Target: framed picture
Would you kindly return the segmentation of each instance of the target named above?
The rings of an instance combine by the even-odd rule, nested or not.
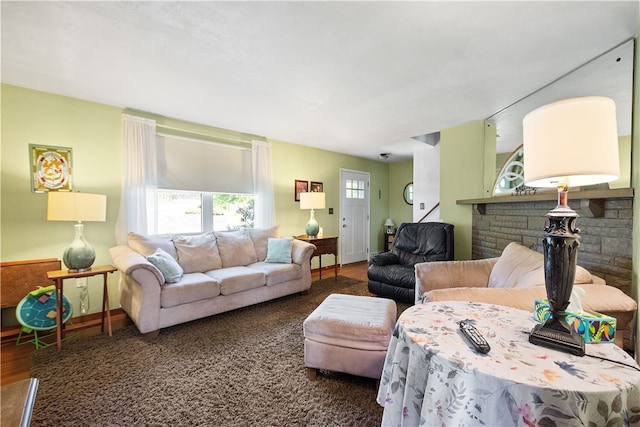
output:
[[[72,178],[73,174],[72,163],[72,148],[64,147],[46,146],[34,144],[29,144],[31,176],[31,188],[33,192],[39,193],[51,191],[72,191]]]
[[[315,182],[311,181],[310,187],[311,185],[310,191],[313,192],[323,192],[323,183],[319,182]]]
[[[308,192],[309,190],[308,181],[298,180],[296,179],[294,183],[294,199],[296,202],[300,201],[300,193],[303,192]]]

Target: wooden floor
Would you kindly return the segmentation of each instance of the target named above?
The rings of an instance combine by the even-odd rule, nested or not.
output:
[[[0,350],[0,385],[6,385],[24,379],[30,378],[31,360],[31,353],[35,350],[33,344],[27,344],[16,347],[16,338],[15,334],[7,334],[3,333]],[[74,331],[78,330],[78,335],[70,339],[81,339],[101,333],[100,329],[99,314],[82,322],[75,321]],[[346,265],[339,268],[340,275],[360,280],[366,281],[367,262],[360,262],[352,264]],[[119,309],[114,311],[112,318],[112,326],[114,330],[125,326],[130,323],[129,318]],[[323,267],[323,277],[326,278],[334,274],[332,266],[325,269]],[[319,276],[318,271],[312,271],[312,280],[317,280]]]

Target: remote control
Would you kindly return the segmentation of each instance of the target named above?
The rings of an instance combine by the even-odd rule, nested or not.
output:
[[[466,319],[459,322],[460,329],[463,334],[478,352],[484,353],[488,353],[490,350],[490,346],[481,334],[477,330],[472,324],[470,320]]]

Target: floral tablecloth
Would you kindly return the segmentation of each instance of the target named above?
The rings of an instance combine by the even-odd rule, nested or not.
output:
[[[406,310],[398,320],[388,350],[376,401],[384,408],[382,426],[453,426],[474,425],[497,426],[640,426],[640,372],[637,364],[627,353],[612,343],[586,345],[587,356],[579,357],[528,343],[528,335],[535,323],[530,312],[495,305],[465,302],[443,302],[417,305]],[[460,333],[458,321],[470,318],[491,346],[489,354],[476,353]]]

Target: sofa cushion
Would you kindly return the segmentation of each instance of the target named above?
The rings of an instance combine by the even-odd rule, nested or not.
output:
[[[494,266],[491,272],[488,283],[488,287],[493,288],[510,288],[515,287],[522,276],[535,270],[543,265],[543,255],[516,243],[513,242],[508,244]]]
[[[222,267],[222,262],[214,233],[212,232],[202,234],[189,236],[177,235],[173,237],[174,244],[178,258],[178,262],[183,268],[185,273],[204,272]]]
[[[545,283],[544,271],[544,267],[542,264],[540,267],[522,276],[516,283],[515,287],[528,287],[542,285]],[[577,284],[584,284],[593,283],[593,276],[584,268],[577,265],[576,268],[574,283]]]
[[[267,255],[264,261],[268,263],[281,263],[290,264],[292,261],[291,253],[292,253],[293,238],[289,237],[290,238],[268,238],[268,244]]]
[[[177,260],[177,254],[172,239],[172,235],[168,234],[163,234],[147,236],[132,232],[128,232],[128,245],[135,251],[146,257],[154,253],[157,248],[161,248],[175,259]]]
[[[259,262],[250,265],[249,267],[254,270],[261,271],[266,277],[266,285],[269,286],[277,285],[291,280],[300,279],[303,273],[303,269],[301,265],[290,263],[292,264],[283,264],[275,263]]]
[[[264,261],[267,255],[268,242],[268,238],[275,238],[279,237],[279,226],[275,226],[270,228],[264,228],[248,229],[251,238],[253,242],[257,257],[259,261]]]
[[[179,281],[184,273],[183,269],[173,257],[165,251],[158,247],[154,253],[146,257],[149,262],[158,268],[158,269],[163,275],[165,283],[174,283]]]
[[[222,266],[225,268],[237,266],[245,266],[257,262],[258,260],[254,245],[249,233],[245,228],[240,230],[224,232],[214,232],[222,261]]]
[[[206,274],[220,284],[220,293],[223,295],[229,295],[248,290],[257,288],[266,285],[266,278],[263,272],[243,266],[236,266],[209,271]]]
[[[220,295],[220,286],[214,279],[207,275],[202,273],[191,273],[184,274],[179,282],[165,285],[162,287],[161,296],[161,307],[167,308],[202,300],[210,298],[214,298]]]

